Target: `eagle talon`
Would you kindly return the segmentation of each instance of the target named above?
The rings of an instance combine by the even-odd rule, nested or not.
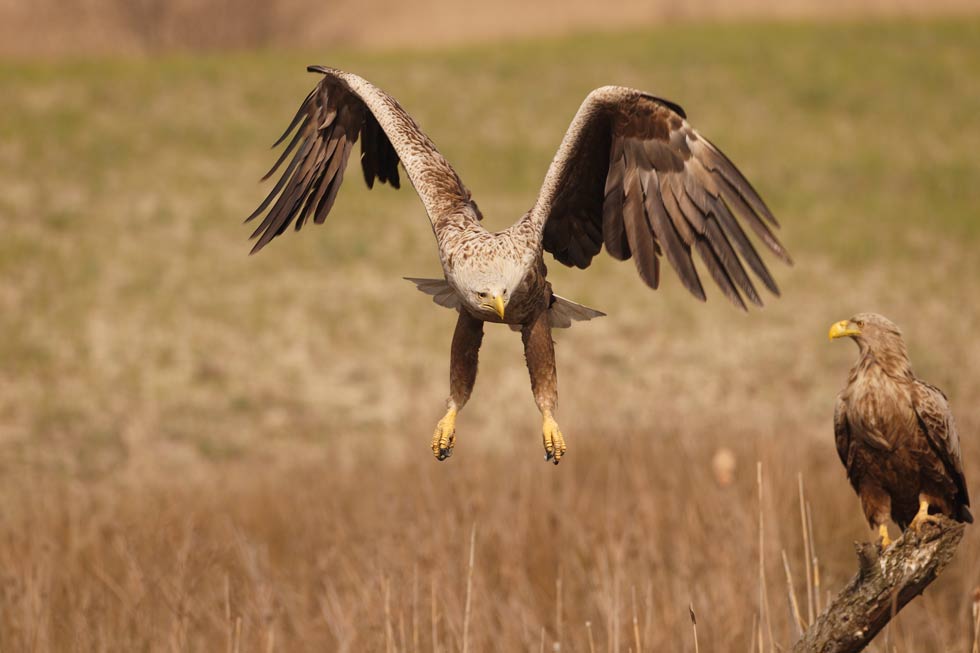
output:
[[[550,461],[557,465],[566,451],[566,446],[562,435],[557,423],[550,413],[546,413],[544,418],[542,430],[543,434],[543,440],[545,451],[545,460]]]
[[[920,507],[918,512],[913,519],[909,526],[914,532],[921,534],[923,524],[932,524],[938,526],[940,525],[940,520],[938,516],[929,514],[929,505],[927,501],[920,501]]]
[[[455,440],[455,427],[456,409],[450,408],[445,415],[438,423],[435,430],[432,442],[432,450],[437,460],[442,461],[452,456]]]
[[[888,548],[892,543],[892,541],[889,536],[886,524],[881,524],[879,527],[879,540],[882,551]]]

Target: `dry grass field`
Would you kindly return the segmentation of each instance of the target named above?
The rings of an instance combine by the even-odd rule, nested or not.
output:
[[[975,0],[705,0],[618,0],[614,5],[588,0],[498,0],[483,3],[447,0],[233,0],[0,0],[0,55],[34,58],[77,54],[132,55],[182,51],[225,51],[229,49],[346,47],[427,49],[445,46],[496,42],[502,39],[552,37],[578,32],[615,31],[642,26],[677,24],[700,21],[789,20],[815,19],[825,21],[918,16],[978,16],[980,8]]]
[[[871,537],[832,445],[831,409],[857,350],[848,342],[827,343],[828,324],[862,310],[882,311],[904,327],[917,373],[947,390],[959,423],[968,478],[980,496],[980,256],[980,126],[980,20],[809,25],[692,26],[417,52],[347,50],[18,63],[0,66],[0,225],[0,651],[694,651],[689,605],[696,611],[702,651],[750,651],[760,617],[758,461],[763,469],[764,650],[784,650],[794,639],[781,552],[806,610],[798,479],[806,485],[823,604],[856,569],[851,542]],[[557,291],[610,314],[557,335],[562,398],[558,416],[570,448],[559,468],[545,463],[518,335],[489,328],[473,401],[460,416],[456,454],[438,464],[429,451],[430,432],[443,412],[453,317],[399,277],[438,275],[431,230],[412,191],[366,190],[353,170],[327,223],[278,240],[256,257],[247,257],[249,229],[240,224],[269,187],[255,183],[274,158],[268,148],[315,79],[303,70],[311,62],[355,70],[393,93],[431,135],[474,193],[491,227],[504,227],[529,207],[568,122],[587,91],[606,82],[633,85],[680,102],[695,125],[740,164],[781,220],[795,267],[775,267],[784,297],[743,316],[710,289],[706,305],[689,298],[670,273],[661,291],[647,292],[631,266],[604,258],[585,273],[550,265]],[[953,565],[879,637],[873,651],[970,652],[972,592],[980,583],[980,530],[970,528]],[[710,460],[724,446],[738,461],[732,485],[716,483]]]

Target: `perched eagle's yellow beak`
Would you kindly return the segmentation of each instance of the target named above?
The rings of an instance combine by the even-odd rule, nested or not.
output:
[[[503,298],[501,295],[494,295],[493,300],[493,307],[496,312],[501,319],[504,319],[505,311],[505,306]]]
[[[843,320],[833,324],[830,328],[828,336],[830,340],[831,340],[843,337],[861,335],[861,332],[859,328],[848,320]]]

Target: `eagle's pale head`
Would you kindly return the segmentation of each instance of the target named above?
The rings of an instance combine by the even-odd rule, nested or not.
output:
[[[907,367],[908,359],[906,348],[901,331],[898,326],[885,317],[874,313],[859,313],[849,319],[836,322],[830,327],[829,338],[832,340],[844,337],[850,337],[856,342],[862,354],[873,354],[879,363]]]
[[[506,307],[513,297],[527,272],[519,262],[503,257],[487,260],[480,257],[473,257],[457,265],[453,272],[453,281],[458,293],[474,314],[485,316],[490,319],[498,318],[504,320],[506,313]]]

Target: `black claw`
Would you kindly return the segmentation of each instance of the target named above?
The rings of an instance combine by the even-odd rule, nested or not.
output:
[[[552,460],[553,456],[553,453],[548,451],[546,451],[545,458],[544,458],[546,462]]]

